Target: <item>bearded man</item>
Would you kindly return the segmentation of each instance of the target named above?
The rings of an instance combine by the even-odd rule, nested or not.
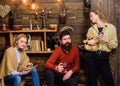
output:
[[[80,62],[80,54],[78,48],[74,45],[72,45],[71,39],[71,35],[69,29],[71,28],[67,27],[67,29],[62,30],[59,35],[59,37],[61,45],[55,49],[51,56],[50,57],[45,64],[46,72],[46,78],[47,86],[54,86],[55,83],[61,86],[77,86],[77,80],[75,76],[74,76],[77,71],[79,70]]]

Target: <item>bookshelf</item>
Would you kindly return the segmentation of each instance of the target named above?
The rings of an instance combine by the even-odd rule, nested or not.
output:
[[[40,42],[40,46],[38,46],[36,47],[40,47],[40,50],[39,48],[36,50],[31,47],[32,45],[30,45],[31,49],[27,49],[26,52],[29,54],[33,54],[37,53],[40,54],[45,53],[43,54],[52,53],[51,49],[49,52],[47,49],[47,34],[51,33],[55,33],[58,31],[56,30],[8,30],[4,31],[0,31],[0,36],[3,36],[6,41],[7,43],[8,41],[7,45],[8,44],[11,46],[13,43],[15,35],[19,34],[20,33],[29,34],[31,37],[31,42],[32,40],[34,44],[36,40],[37,44],[35,44],[32,46],[36,46],[38,44],[39,45]],[[41,46],[41,41],[42,41],[42,45]],[[41,49],[42,47],[45,49]]]

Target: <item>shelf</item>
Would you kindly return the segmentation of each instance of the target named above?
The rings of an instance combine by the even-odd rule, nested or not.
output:
[[[58,31],[56,30],[50,30],[46,29],[44,30],[8,30],[2,31],[1,29],[0,34],[5,35],[3,34],[7,35],[5,34],[8,34],[7,37],[6,36],[4,37],[9,38],[8,39],[10,43],[10,46],[14,45],[13,44],[14,39],[14,35],[21,33],[28,34],[30,34],[32,39],[30,40],[42,40],[43,41],[42,44],[41,48],[43,48],[41,50],[43,51],[36,51],[32,50],[30,52],[30,50],[25,52],[28,54],[49,54],[53,52],[54,51],[47,51],[47,33],[55,33]],[[37,44],[39,43],[38,41]],[[35,42],[36,44],[36,41]]]
[[[26,51],[27,54],[43,54],[41,53],[45,54],[49,54],[53,52],[54,51]]]
[[[36,32],[34,33],[39,32],[57,32],[57,30],[7,30],[5,31],[0,31],[0,33],[21,33],[22,32],[27,33],[34,32],[32,33]]]

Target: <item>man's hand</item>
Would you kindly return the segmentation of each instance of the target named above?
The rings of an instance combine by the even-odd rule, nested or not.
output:
[[[64,81],[70,78],[73,73],[73,72],[74,71],[70,70],[64,75],[62,80]]]
[[[63,64],[64,63],[59,63],[55,68],[56,71],[62,73],[64,69]]]

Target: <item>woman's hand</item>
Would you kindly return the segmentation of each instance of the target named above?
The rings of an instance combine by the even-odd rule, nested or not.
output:
[[[92,39],[87,42],[89,45],[96,45],[97,42],[99,42],[94,39]]]
[[[32,70],[30,69],[28,70],[24,70],[20,72],[19,71],[19,75],[29,74],[28,73]]]
[[[27,67],[33,67],[33,63],[31,62],[27,64]]]
[[[108,38],[105,37],[104,34],[99,34],[99,39],[105,42],[109,42]]]
[[[20,75],[23,75],[29,73],[33,68],[33,62],[32,64],[31,62],[27,64],[27,68],[26,68],[19,72]]]

